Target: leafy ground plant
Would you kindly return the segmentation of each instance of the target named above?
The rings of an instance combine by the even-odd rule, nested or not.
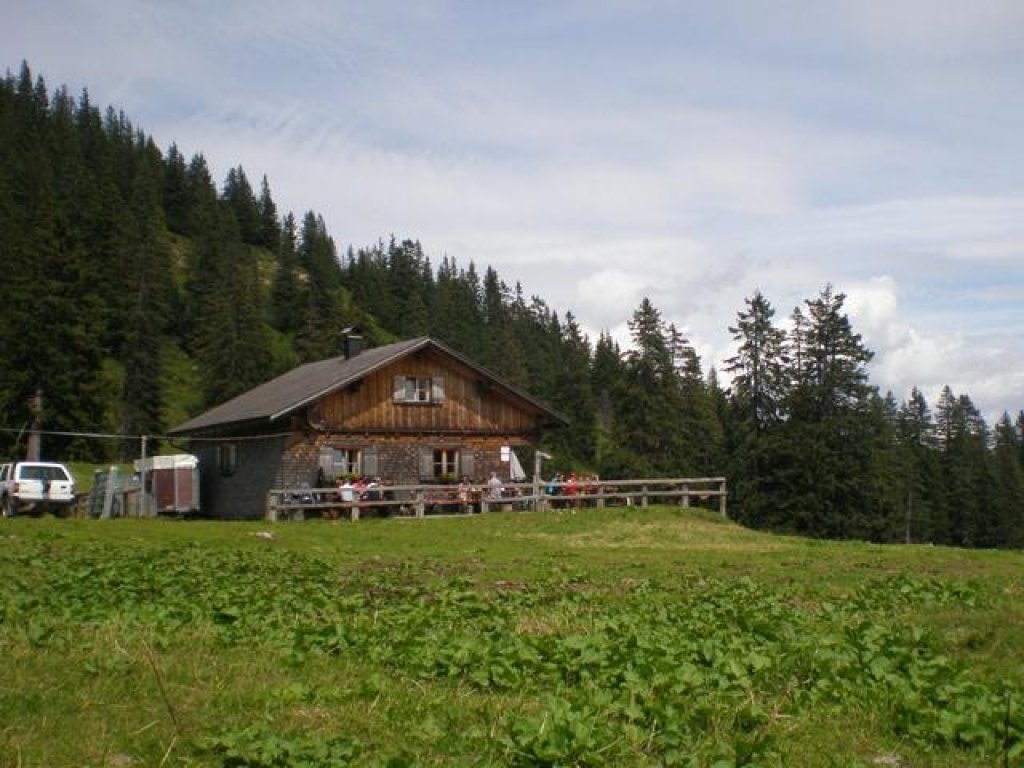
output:
[[[0,673],[0,763],[27,766],[411,766],[444,765],[545,766],[1022,765],[1024,714],[1020,554],[811,542],[753,534],[699,513],[651,509],[574,515],[495,515],[485,519],[282,525],[268,539],[253,525],[147,521],[13,520],[0,531],[0,646],[6,661]]]

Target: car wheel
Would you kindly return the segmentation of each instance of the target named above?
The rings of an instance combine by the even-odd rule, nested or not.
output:
[[[4,517],[13,517],[15,513],[14,505],[11,498],[8,496],[4,497],[2,505],[2,513]]]

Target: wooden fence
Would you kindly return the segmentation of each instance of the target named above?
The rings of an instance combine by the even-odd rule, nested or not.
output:
[[[480,513],[499,511],[532,511],[630,506],[646,507],[652,504],[665,504],[689,507],[695,503],[716,502],[720,515],[727,515],[727,485],[724,477],[618,480],[608,481],[582,480],[575,483],[561,482],[505,483],[499,495],[485,485],[446,485],[428,484],[406,485],[374,485],[352,493],[352,500],[344,500],[341,495],[349,492],[334,488],[291,488],[273,489],[268,494],[265,516],[267,521],[300,520],[310,517],[333,519],[345,517],[354,521],[366,516],[388,517],[397,516],[421,518],[429,516]]]

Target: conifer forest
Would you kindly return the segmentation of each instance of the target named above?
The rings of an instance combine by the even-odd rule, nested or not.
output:
[[[989,547],[1024,547],[1024,409],[988,424],[967,393],[945,388],[933,403],[916,389],[903,401],[871,384],[867,370],[873,355],[851,325],[840,289],[827,284],[785,318],[756,290],[734,314],[735,355],[715,370],[649,300],[622,309],[632,340],[624,349],[606,331],[590,339],[571,312],[560,313],[492,269],[460,255],[431,259],[414,237],[385,236],[377,243],[339,247],[316,211],[297,214],[278,210],[267,178],[252,180],[239,165],[218,181],[201,154],[185,158],[174,144],[162,150],[123,113],[48,85],[25,64],[0,82],[0,456],[15,457],[24,451],[24,431],[34,422],[45,431],[47,458],[100,462],[138,457],[139,435],[160,436],[170,427],[301,363],[338,355],[341,328],[360,327],[369,346],[430,334],[550,405],[570,422],[544,437],[552,468],[598,473],[602,478],[727,476],[730,515],[748,526],[817,537]]]

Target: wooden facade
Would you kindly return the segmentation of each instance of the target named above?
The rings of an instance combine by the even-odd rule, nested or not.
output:
[[[432,433],[491,435],[517,435],[528,439],[538,430],[538,409],[508,394],[478,373],[432,349],[426,349],[368,376],[363,380],[329,396],[311,408],[310,422],[323,429],[356,433],[398,435]],[[433,390],[427,400],[400,400],[395,397],[395,378],[414,378],[431,382]]]
[[[323,488],[356,476],[371,477],[388,484],[457,482],[461,478],[483,483],[493,472],[507,482],[510,478],[509,450],[535,448],[545,428],[565,421],[536,400],[438,342],[423,338],[299,368],[171,431],[197,438],[191,451],[200,458],[204,513],[219,517],[254,519],[262,516],[270,488]]]

